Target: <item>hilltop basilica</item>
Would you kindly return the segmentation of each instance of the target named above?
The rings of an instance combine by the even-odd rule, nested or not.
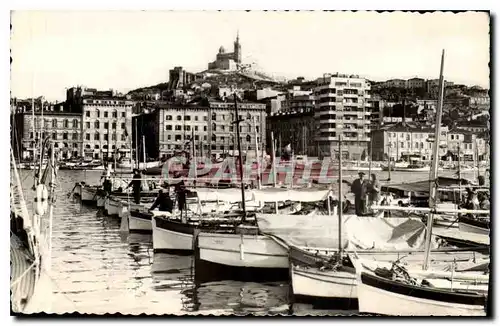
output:
[[[236,70],[241,63],[241,59],[242,55],[241,50],[241,46],[239,40],[239,32],[234,43],[234,51],[231,53],[226,53],[224,48],[222,45],[219,49],[219,52],[216,56],[216,61],[208,63],[208,69],[232,70]]]

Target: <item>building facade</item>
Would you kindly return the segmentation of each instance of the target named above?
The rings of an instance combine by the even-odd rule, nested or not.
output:
[[[462,129],[453,129],[448,132],[447,139],[447,148],[454,156],[460,154],[461,160],[468,161],[474,161],[473,154],[480,160],[489,160],[489,150],[488,145],[486,140],[480,137],[476,134],[472,132]]]
[[[189,104],[161,103],[157,105],[155,111],[143,116],[139,115],[133,119],[145,127],[138,129],[138,139],[145,137],[147,152],[147,156],[151,158],[162,158],[173,154],[175,150],[182,150],[187,147],[191,148],[193,143],[198,155],[206,157],[215,157],[225,153],[233,154],[237,148],[236,131],[234,121],[236,120],[234,102],[230,100],[225,101],[205,98]],[[244,152],[255,150],[255,142],[257,141],[260,151],[266,143],[265,129],[266,125],[266,104],[253,102],[239,101],[238,106],[240,125],[241,148]]]
[[[41,111],[33,112],[19,112],[14,115],[13,136],[13,144],[17,152],[25,161],[26,159],[33,160],[35,151],[35,145],[47,137],[51,137],[54,141],[55,154],[58,159],[66,159],[83,157],[81,149],[82,140],[81,125],[82,113],[68,112],[62,110],[54,111],[44,110],[43,115]],[[40,153],[37,153],[37,158],[39,158]]]
[[[267,117],[267,148],[270,153],[272,149],[271,140],[271,133],[272,133],[275,141],[277,153],[281,153],[284,147],[290,144],[294,154],[299,155],[318,156],[318,151],[316,139],[316,134],[314,114],[314,109],[303,110],[292,112],[280,112],[272,114]]]
[[[392,80],[388,80],[382,84],[384,85],[383,86],[387,88],[406,88],[407,82],[406,80],[402,79],[390,79]]]
[[[110,97],[102,97],[88,96],[82,99],[82,116],[81,131],[83,138],[81,150],[85,158],[104,159],[119,158],[130,159],[131,151],[132,109],[135,103],[124,98]]]
[[[314,89],[315,103],[315,114],[316,128],[318,132],[317,138],[320,157],[328,156],[335,157],[335,153],[338,153],[338,143],[341,136],[342,142],[342,153],[345,158],[354,160],[359,159],[364,151],[367,151],[370,138],[370,119],[371,113],[369,101],[370,99],[370,81],[355,75],[337,75],[328,75],[319,81],[319,85]]]
[[[421,78],[416,77],[407,80],[407,88],[412,89],[425,89],[426,87],[426,82],[425,80]]]
[[[372,147],[372,159],[378,161],[386,161],[390,158],[391,161],[397,161],[409,156],[418,157],[422,160],[426,161],[431,159],[432,155],[435,131],[434,128],[422,127],[408,124],[398,123],[397,124],[387,125],[372,131],[372,136],[373,140]],[[448,127],[442,127],[440,141],[439,155],[444,156],[447,152],[447,141]]]

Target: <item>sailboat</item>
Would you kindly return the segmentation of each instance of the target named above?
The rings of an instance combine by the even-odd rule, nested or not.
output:
[[[10,238],[11,280],[10,284],[11,296],[11,310],[16,313],[35,313],[50,310],[50,300],[46,297],[50,294],[49,285],[51,281],[48,277],[51,268],[52,230],[52,223],[54,195],[56,172],[53,144],[51,144],[49,163],[43,172],[41,163],[35,176],[35,183],[33,188],[35,191],[33,212],[30,217],[23,194],[22,187],[13,152],[11,148],[11,159],[13,180],[11,180],[11,229]],[[41,147],[41,158],[45,154],[49,141],[48,137]]]
[[[457,272],[453,267],[451,272],[437,274],[432,270],[428,270],[431,248],[431,242],[434,212],[433,210],[436,206],[436,199],[437,185],[433,181],[437,179],[438,165],[438,157],[444,89],[443,69],[444,63],[444,49],[441,59],[438,106],[436,116],[436,126],[432,165],[430,176],[429,217],[427,221],[426,246],[425,257],[422,265],[423,269],[419,274],[411,272],[397,262],[385,267],[382,263],[369,264],[360,258],[356,263],[358,286],[358,293],[359,311],[363,313],[374,313],[388,315],[421,316],[486,316],[487,294],[489,275],[483,273]],[[489,263],[485,263],[486,271],[487,274]],[[386,209],[399,210],[390,207]],[[465,214],[471,212],[464,210]]]

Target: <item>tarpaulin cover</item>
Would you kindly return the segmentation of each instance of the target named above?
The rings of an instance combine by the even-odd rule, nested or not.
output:
[[[268,188],[266,189],[254,190],[255,200],[265,202],[283,202],[288,200],[295,202],[317,202],[321,201],[326,200],[331,192],[329,189],[319,189],[309,188],[295,189],[273,188]]]
[[[342,236],[343,247],[347,249],[403,250],[408,249],[424,249],[426,226],[418,219],[361,217],[346,214],[343,218],[343,231]],[[337,215],[291,215],[257,214],[256,218],[261,232],[274,235],[282,239],[289,245],[300,247],[326,248],[336,250],[339,246],[339,228]]]

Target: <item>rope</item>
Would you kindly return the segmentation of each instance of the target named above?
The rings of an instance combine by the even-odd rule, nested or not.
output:
[[[21,280],[28,272],[28,271],[36,265],[37,265],[37,263],[35,260],[14,282],[11,283],[11,288],[13,288],[17,283],[21,281]]]

